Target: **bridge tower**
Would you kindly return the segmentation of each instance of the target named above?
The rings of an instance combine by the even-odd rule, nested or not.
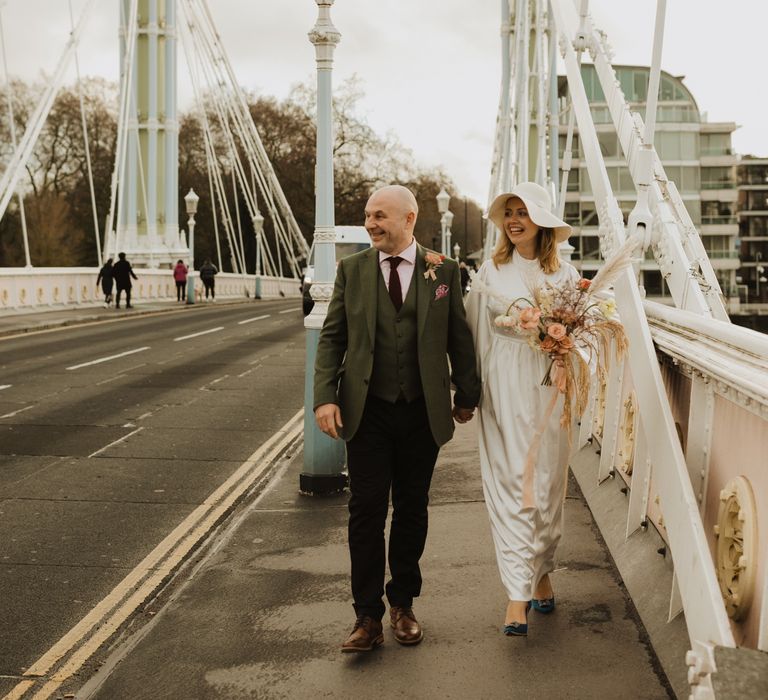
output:
[[[120,0],[120,30],[121,102],[127,108],[122,111],[120,128],[125,143],[118,154],[118,198],[116,230],[108,233],[105,248],[109,256],[123,250],[135,265],[149,267],[163,267],[171,265],[178,257],[188,260],[189,252],[184,236],[178,230],[178,132],[177,107],[177,0]]]

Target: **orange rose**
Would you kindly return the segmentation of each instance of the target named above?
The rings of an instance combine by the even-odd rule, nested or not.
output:
[[[526,307],[520,313],[520,325],[522,329],[530,330],[538,328],[538,323],[541,316],[541,310],[534,307]]]
[[[552,337],[547,336],[540,342],[540,348],[543,352],[550,353],[555,352],[559,344]]]
[[[551,323],[547,328],[547,334],[556,341],[559,341],[566,337],[567,333],[567,329],[563,324],[557,323]]]
[[[574,342],[571,336],[566,336],[558,342],[558,347],[556,351],[558,354],[563,355],[568,354],[574,347]]]
[[[577,287],[581,290],[585,291],[589,288],[591,284],[591,280],[584,278],[580,278],[577,283]]]

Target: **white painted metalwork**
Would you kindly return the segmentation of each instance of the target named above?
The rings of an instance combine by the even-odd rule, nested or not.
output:
[[[658,0],[648,107],[650,117],[645,125],[638,114],[631,114],[611,65],[605,36],[595,29],[585,0],[512,0],[502,4],[502,86],[489,200],[521,179],[536,180],[557,195],[562,216],[570,166],[573,128],[578,125],[582,156],[585,160],[599,216],[601,253],[607,258],[631,234],[644,247],[651,246],[677,306],[685,311],[644,307],[634,273],[629,269],[615,284],[615,297],[631,345],[625,373],[621,363],[613,362],[605,390],[604,405],[596,408],[600,426],[601,456],[597,479],[614,475],[623,441],[617,437],[630,428],[624,425],[622,406],[631,391],[636,398],[639,420],[632,426],[634,445],[627,512],[627,536],[649,523],[649,513],[663,513],[654,522],[668,543],[676,571],[669,611],[672,617],[682,605],[693,651],[690,659],[696,697],[705,697],[711,688],[706,651],[712,645],[734,646],[735,641],[722,600],[710,550],[711,541],[700,514],[714,485],[708,482],[709,445],[715,421],[714,394],[740,397],[762,416],[762,406],[768,398],[768,382],[755,379],[757,367],[767,376],[763,362],[768,353],[761,345],[754,356],[735,358],[726,341],[732,335],[748,345],[760,342],[730,327],[714,272],[674,184],[668,181],[653,146],[655,104],[658,91],[665,1]],[[580,71],[581,54],[590,51],[639,198],[627,231],[607,174]],[[556,81],[552,51],[557,40],[565,65],[571,111],[564,163],[557,164],[558,134],[550,122],[548,143],[544,138],[543,105],[554,105],[551,85]],[[690,415],[680,417],[678,404],[672,409],[657,358],[657,350],[676,363],[693,362],[701,379],[692,390]],[[688,426],[688,459],[684,456],[676,420]],[[484,251],[489,257],[497,234],[489,228]],[[586,441],[592,421],[585,415],[579,441]],[[688,344],[690,334],[698,335],[695,349]],[[706,333],[715,333],[711,343],[703,341]],[[514,41],[505,46],[510,33]]]
[[[103,306],[103,295],[96,283],[98,268],[81,267],[59,268],[36,267],[31,269],[17,268],[0,268],[0,312],[22,312],[52,310],[86,306]],[[139,278],[133,285],[131,302],[154,301],[176,301],[175,281],[170,270],[133,268]],[[216,277],[216,299],[252,298],[257,277],[251,274],[219,273]],[[294,278],[261,277],[261,298],[299,298],[301,288]],[[195,288],[196,299],[200,301],[202,289],[199,283]]]

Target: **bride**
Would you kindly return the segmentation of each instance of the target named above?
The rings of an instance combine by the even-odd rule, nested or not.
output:
[[[557,245],[569,237],[572,228],[551,213],[549,193],[537,183],[519,183],[511,192],[499,195],[490,206],[488,217],[502,232],[492,258],[482,265],[477,276],[482,283],[474,285],[467,298],[467,318],[474,337],[483,390],[479,410],[479,444],[483,486],[500,573],[508,598],[503,633],[512,636],[527,636],[529,608],[546,614],[555,610],[555,599],[549,574],[554,570],[554,555],[561,536],[569,448],[567,433],[559,424],[564,399],[555,386],[541,386],[541,381],[551,363],[548,355],[528,345],[527,336],[511,334],[508,330],[496,327],[492,320],[506,312],[505,305],[495,297],[534,299],[534,291],[547,283],[559,285],[580,279],[574,267],[558,258]],[[533,473],[532,485],[524,476]],[[526,460],[533,462],[526,473]],[[554,410],[547,409],[555,401]]]

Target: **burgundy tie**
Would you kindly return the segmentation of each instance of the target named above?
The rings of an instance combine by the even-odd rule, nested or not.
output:
[[[401,309],[403,303],[401,283],[397,268],[399,264],[403,261],[403,258],[394,256],[388,258],[390,267],[389,284],[389,295],[397,311]]]

